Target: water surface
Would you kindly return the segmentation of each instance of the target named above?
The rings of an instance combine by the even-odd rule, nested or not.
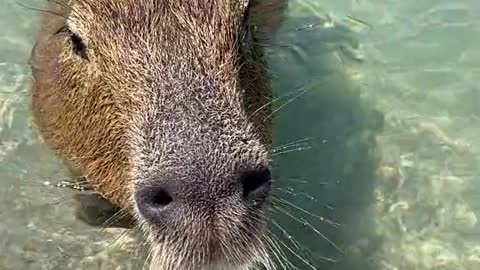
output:
[[[275,104],[275,173],[280,177],[274,196],[270,226],[276,242],[290,263],[299,269],[372,270],[480,269],[480,232],[478,222],[480,190],[479,175],[480,90],[477,83],[480,73],[480,5],[474,0],[451,1],[443,0],[408,1],[370,0],[291,0],[288,20],[268,49],[272,79],[278,100]],[[40,8],[41,0],[5,0],[0,3],[0,178],[2,185],[0,192],[0,269],[24,270],[33,269],[138,269],[143,263],[137,259],[136,244],[120,230],[101,230],[84,225],[73,218],[71,191],[50,186],[66,177],[63,168],[41,141],[32,123],[28,105],[29,70],[27,64],[39,13],[23,8],[20,4]]]

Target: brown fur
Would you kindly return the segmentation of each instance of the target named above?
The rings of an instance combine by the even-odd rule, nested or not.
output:
[[[156,244],[157,262],[163,250],[175,246],[178,252],[197,248],[201,253],[189,253],[181,258],[192,264],[183,263],[183,269],[193,269],[193,262],[203,266],[218,260],[232,259],[239,266],[252,258],[231,257],[219,249],[238,241],[239,246],[227,251],[244,252],[250,257],[258,256],[245,249],[262,236],[254,235],[264,222],[263,210],[239,202],[231,203],[220,198],[233,196],[231,181],[240,171],[268,167],[271,142],[270,102],[271,94],[261,45],[277,28],[287,4],[285,0],[253,0],[250,15],[244,19],[247,1],[219,0],[74,0],[60,3],[49,3],[48,9],[57,14],[46,14],[43,19],[32,55],[32,69],[34,78],[32,104],[35,120],[46,142],[64,159],[68,161],[73,171],[84,176],[90,186],[113,204],[126,210],[142,224],[152,242]],[[145,186],[166,185],[173,181],[181,199],[189,200],[181,220],[193,219],[199,225],[195,227],[181,226],[200,232],[199,236],[186,232],[180,239],[189,240],[183,246],[173,230],[160,234],[157,226],[142,218],[136,206],[134,191]],[[221,228],[212,229],[208,219],[197,219],[197,210],[217,206],[223,210],[221,214],[216,213]],[[72,33],[85,44],[85,50],[73,51]],[[165,269],[172,269],[176,260],[162,258]],[[200,206],[195,203],[209,199],[216,202]],[[248,38],[246,27],[250,27],[252,40]],[[214,235],[200,233],[209,229]],[[58,32],[67,23],[69,29]]]

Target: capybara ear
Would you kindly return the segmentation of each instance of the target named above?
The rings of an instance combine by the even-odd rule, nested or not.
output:
[[[99,193],[93,192],[82,192],[74,195],[73,197],[77,204],[75,212],[76,217],[82,221],[92,226],[105,228],[110,227],[124,228],[129,229],[134,227],[132,216],[126,212],[124,212],[119,208],[104,198]]]
[[[288,0],[249,0],[253,2],[251,2],[251,14],[250,14],[252,22],[255,25],[262,35],[262,37],[272,37],[276,33],[280,26],[283,20],[286,15],[286,11],[288,7]]]

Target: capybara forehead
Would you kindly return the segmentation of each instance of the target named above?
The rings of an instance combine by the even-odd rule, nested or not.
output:
[[[100,31],[102,27],[111,26],[117,26],[123,30],[134,30],[148,29],[152,31],[170,27],[175,22],[180,26],[186,28],[190,27],[204,25],[208,27],[213,31],[222,28],[229,28],[242,22],[251,0],[231,0],[227,1],[217,0],[109,0],[72,0],[67,4],[71,12],[70,16],[73,20],[78,19],[91,26],[96,26]],[[174,32],[175,29],[167,29]]]
[[[238,64],[239,48],[245,39],[249,15],[249,0],[231,1],[209,0],[189,0],[187,5],[184,1],[174,0],[72,0],[69,4],[71,10],[66,22],[68,28],[80,38],[89,50],[92,61],[110,66],[122,67],[135,65],[138,71],[147,65],[149,71],[151,65],[171,68],[172,63],[186,64],[201,69],[206,69],[207,73],[216,72],[220,68],[231,75],[236,70],[226,70],[224,66],[230,66]]]

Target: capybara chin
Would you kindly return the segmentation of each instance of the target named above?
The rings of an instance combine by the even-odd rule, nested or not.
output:
[[[45,141],[69,166],[72,171],[83,176],[89,188],[98,194],[99,210],[109,205],[126,213],[151,243],[151,268],[168,270],[247,269],[256,264],[270,265],[266,227],[266,205],[272,180],[270,169],[271,135],[271,91],[262,47],[278,28],[287,5],[284,0],[58,0],[49,3],[38,32],[31,63],[33,75],[32,106],[35,121]]]

